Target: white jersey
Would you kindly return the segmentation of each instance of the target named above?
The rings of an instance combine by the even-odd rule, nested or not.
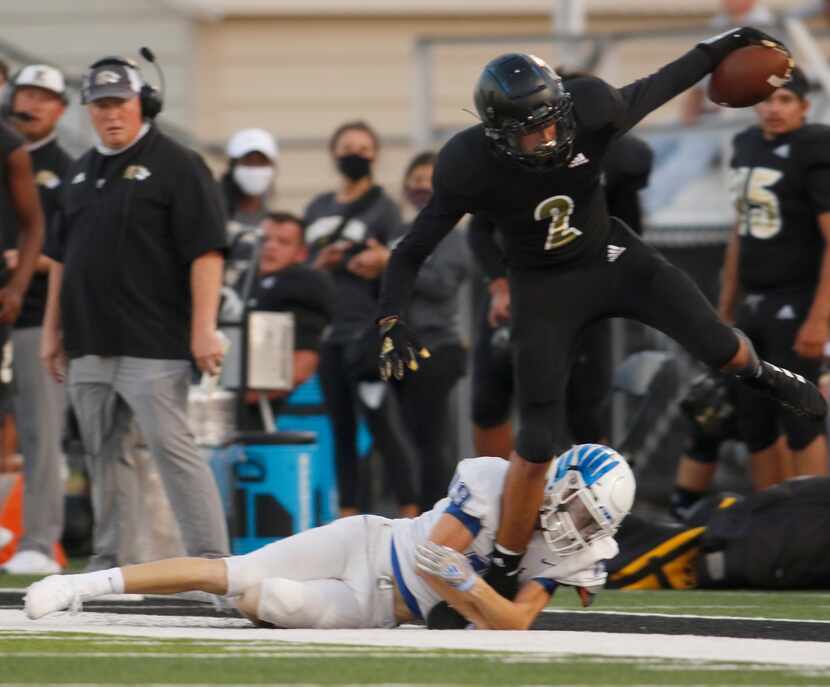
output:
[[[475,570],[482,575],[489,564],[489,555],[493,549],[500,518],[500,507],[504,481],[509,467],[509,462],[500,458],[482,457],[462,460],[458,465],[449,489],[448,496],[437,502],[431,510],[414,519],[397,519],[393,521],[392,566],[398,587],[411,612],[418,618],[424,618],[431,608],[442,599],[416,574],[415,547],[427,540],[432,529],[442,515],[448,513],[459,519],[474,536],[472,544],[465,552]],[[590,547],[570,556],[562,557],[553,553],[539,531],[533,535],[520,567],[520,585],[532,579],[542,584],[551,594],[558,584],[592,587],[604,585],[606,574],[602,561],[614,557],[618,551],[617,543],[609,537],[594,541]]]

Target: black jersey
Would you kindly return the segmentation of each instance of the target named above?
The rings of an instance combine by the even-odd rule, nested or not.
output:
[[[809,123],[796,130],[769,140],[765,139],[759,127],[752,127],[735,136],[730,188],[735,202],[740,243],[738,280],[745,291],[771,291],[798,288],[816,288],[824,246],[817,218],[820,213],[830,211],[830,127]]]
[[[249,309],[276,312],[292,312],[295,318],[295,350],[307,350],[318,351],[324,329],[330,322],[334,314],[335,290],[333,279],[329,274],[299,264],[290,266],[278,271],[259,275],[255,281],[247,303]],[[244,274],[236,286],[241,291]]]
[[[702,48],[695,48],[650,76],[618,89],[595,77],[571,79],[564,86],[573,98],[577,130],[572,157],[567,166],[542,172],[528,169],[493,152],[481,125],[471,127],[453,136],[440,151],[433,175],[434,194],[429,204],[418,216],[412,229],[395,250],[387,273],[381,307],[381,316],[401,313],[420,264],[465,213],[485,213],[503,232],[506,258],[511,269],[546,268],[599,256],[609,234],[609,218],[601,180],[603,160],[610,143],[654,110],[694,84],[713,68],[712,60]]]

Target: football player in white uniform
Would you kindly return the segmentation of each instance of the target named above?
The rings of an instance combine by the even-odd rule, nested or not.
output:
[[[354,516],[280,540],[248,554],[221,559],[177,558],[83,574],[50,576],[28,587],[24,611],[33,620],[56,611],[79,608],[82,601],[113,593],[172,593],[197,590],[230,597],[236,607],[257,624],[286,628],[344,628],[393,627],[403,623],[421,622],[444,599],[478,629],[527,629],[561,583],[583,589],[583,600],[605,583],[604,561],[618,553],[613,535],[634,501],[635,482],[629,466],[619,454],[606,446],[587,444],[570,448],[553,463],[537,529],[519,570],[521,589],[514,602],[501,597],[478,575],[486,569],[499,523],[501,495],[509,463],[501,458],[477,458],[460,461],[447,496],[418,518],[393,520],[369,515]]]

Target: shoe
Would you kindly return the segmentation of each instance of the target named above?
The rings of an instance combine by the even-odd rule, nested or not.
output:
[[[60,573],[62,568],[55,560],[38,551],[30,550],[19,551],[8,561],[0,567],[0,571],[10,574],[25,575],[49,575]]]
[[[14,535],[12,531],[4,527],[0,526],[0,549],[3,549],[7,545],[14,539]]]
[[[35,620],[54,612],[68,609],[73,613],[79,611],[81,607],[81,595],[70,580],[71,576],[57,575],[52,575],[30,585],[26,592],[24,606],[24,612],[28,618]]]
[[[741,381],[757,391],[772,398],[796,414],[820,420],[825,417],[827,410],[827,404],[816,386],[800,375],[762,360],[759,374],[753,377],[745,376],[740,377]]]

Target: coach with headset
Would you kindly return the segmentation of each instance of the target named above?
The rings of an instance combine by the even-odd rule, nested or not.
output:
[[[119,527],[138,518],[131,500],[128,458],[121,444],[130,421],[134,417],[156,461],[189,555],[223,556],[228,553],[227,531],[219,495],[208,465],[200,456],[187,423],[186,408],[191,356],[203,372],[216,373],[224,355],[216,325],[225,243],[225,220],[217,188],[202,157],[161,133],[152,121],[162,108],[161,94],[145,82],[135,63],[115,56],[94,62],[83,77],[82,98],[99,141],[69,168],[61,199],[61,210],[47,241],[46,253],[57,262],[51,269],[41,357],[53,376],[62,380],[67,359],[68,390],[90,466],[95,524],[90,569],[104,569],[117,564]]]

